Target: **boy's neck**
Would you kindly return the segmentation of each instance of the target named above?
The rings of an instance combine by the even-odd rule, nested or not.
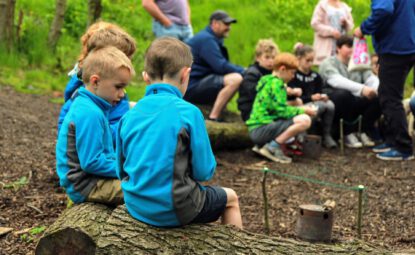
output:
[[[272,75],[280,79],[285,83],[286,83],[286,81],[280,77],[283,76],[281,74],[278,70],[274,70],[272,73]]]
[[[183,85],[179,82],[173,79],[167,79],[165,78],[160,80],[161,79],[153,80],[152,79],[151,84],[158,84],[162,83],[163,84],[168,84],[175,87],[184,95],[185,91],[183,91]]]
[[[299,71],[305,74],[309,74],[311,71],[311,69],[307,70],[299,66],[298,69]]]

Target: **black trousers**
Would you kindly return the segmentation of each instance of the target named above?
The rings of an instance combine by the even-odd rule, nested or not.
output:
[[[353,125],[349,125],[354,122],[355,122],[359,115],[362,115],[362,131],[366,133],[370,136],[372,136],[374,129],[374,125],[376,121],[380,118],[381,114],[379,99],[375,98],[370,100],[364,97],[357,97],[353,95],[348,91],[343,89],[335,89],[327,94],[335,105],[335,116],[333,122],[333,136],[338,139],[340,130],[339,123],[340,119],[344,119],[344,134],[347,135],[358,130],[358,122]]]
[[[409,72],[415,63],[415,54],[405,55],[381,54],[379,57],[379,75],[380,81],[379,96],[381,107],[385,120],[385,141],[399,151],[403,153],[413,153],[412,140],[408,132],[408,126],[406,117],[402,102],[405,82]]]

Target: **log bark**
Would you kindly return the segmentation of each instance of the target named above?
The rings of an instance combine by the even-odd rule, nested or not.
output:
[[[56,6],[54,19],[51,26],[48,37],[48,43],[50,47],[55,51],[56,47],[58,41],[61,34],[61,29],[63,25],[64,21],[64,16],[65,14],[67,1],[65,0],[56,0]]]
[[[14,26],[14,20],[15,6],[16,0],[0,0],[0,44],[1,44],[5,45],[9,50],[13,46],[14,38],[15,38],[14,33],[15,33]]]
[[[232,227],[214,224],[192,225],[179,228],[162,229],[149,226],[130,217],[123,205],[112,211],[104,205],[85,203],[71,208],[64,212],[55,223],[51,226],[40,240],[36,249],[36,254],[98,254],[102,255],[111,254],[222,254],[228,253],[233,254],[393,254],[385,250],[359,240],[333,244],[326,244],[310,243],[289,239],[270,237],[239,230]]]

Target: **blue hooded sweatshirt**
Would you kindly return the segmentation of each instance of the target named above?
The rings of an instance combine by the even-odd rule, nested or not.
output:
[[[415,0],[372,0],[371,9],[371,16],[362,23],[360,28],[363,34],[372,35],[373,44],[375,49],[378,54],[384,54],[407,55],[415,53]]]
[[[147,87],[145,97],[120,120],[117,138],[117,173],[122,182],[121,186],[124,194],[125,203],[129,213],[135,218],[151,225],[165,227],[173,227],[187,224],[197,216],[202,209],[205,201],[206,193],[205,188],[198,183],[198,181],[206,181],[212,178],[217,163],[212,152],[203,117],[199,109],[182,99],[182,94],[176,87],[166,84],[154,84]]]
[[[73,103],[62,124],[61,129],[58,135],[58,140],[56,146],[56,157],[57,171],[60,181],[60,185],[64,187],[71,200],[77,203],[83,202],[99,179],[106,178],[116,178],[116,160],[111,131],[108,120],[109,112],[111,108],[111,104],[90,92],[83,87],[78,90],[78,97]]]
[[[78,88],[84,87],[84,83],[78,78],[77,74],[72,75],[65,89],[64,96],[65,102],[61,109],[58,120],[58,134],[65,117],[71,107],[73,102],[78,95]],[[114,106],[112,106],[109,112],[109,122],[111,126],[113,137],[114,145],[115,143],[115,134],[117,129],[118,123],[121,118],[129,109],[129,99],[126,93],[125,96],[121,99],[119,103]]]

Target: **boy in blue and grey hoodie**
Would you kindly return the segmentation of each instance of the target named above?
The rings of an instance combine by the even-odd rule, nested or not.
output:
[[[222,216],[222,223],[229,224],[242,228],[242,223],[237,195],[232,189],[217,187],[203,186],[198,182],[210,180],[214,174],[216,163],[209,141],[202,114],[198,108],[182,99],[187,87],[192,59],[192,55],[188,46],[174,38],[164,37],[156,40],[151,44],[146,53],[143,77],[148,85],[144,98],[120,120],[117,136],[117,173],[120,179],[126,206],[129,213],[136,219],[151,225],[162,227],[175,227],[193,223],[202,223],[213,222]]]
[[[108,116],[113,105],[117,104],[124,96],[124,89],[134,74],[134,70],[128,57],[115,47],[110,46],[92,51],[84,61],[82,78],[87,86],[79,88],[78,95],[65,117],[60,130],[56,147],[57,172],[60,179],[60,184],[65,190],[71,200],[76,203],[81,203],[87,201],[104,203],[114,205],[123,203],[123,197],[119,181],[116,174],[116,159]]]

